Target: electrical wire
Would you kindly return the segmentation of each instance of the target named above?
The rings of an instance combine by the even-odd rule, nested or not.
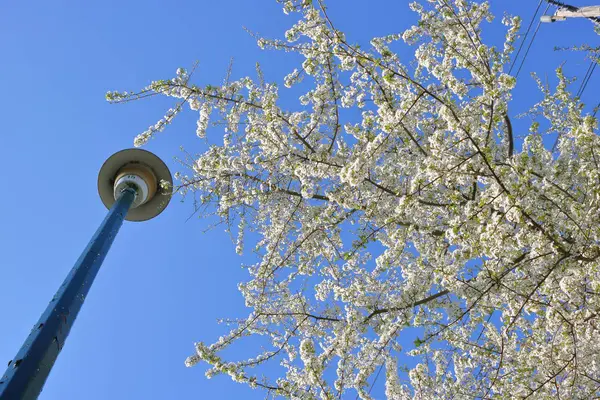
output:
[[[597,65],[597,63],[593,61],[592,60],[593,67],[592,65],[588,76],[586,81],[584,77],[584,81],[582,82],[582,86],[579,92],[578,97],[581,97],[586,88],[595,69]]]
[[[378,371],[369,389],[368,394],[370,394],[383,368],[385,364],[383,363],[382,363],[378,370]]]
[[[542,4],[543,0],[540,0],[533,16],[530,22],[526,32],[522,40],[518,50],[514,58],[511,66],[508,72],[508,74],[510,74],[515,65],[516,61],[517,60],[520,53],[529,33],[537,15]]]
[[[584,77],[581,85],[575,97],[580,99],[586,88],[595,69],[597,64],[596,62],[592,61]],[[553,153],[556,149],[559,141],[560,133],[556,138],[556,139],[552,147],[552,151]],[[600,106],[600,102],[593,112],[594,118]]]
[[[590,74],[590,72],[593,68],[594,64],[593,61],[592,61],[589,66],[583,79],[579,89],[578,90],[576,94],[576,97],[580,97],[580,95],[585,84]]]
[[[535,39],[538,31],[541,25],[541,21],[539,21],[537,26],[532,38],[528,46],[525,54],[523,58],[515,76],[515,79],[519,74],[523,66],[528,54]],[[545,15],[552,4],[549,4],[544,12]]]

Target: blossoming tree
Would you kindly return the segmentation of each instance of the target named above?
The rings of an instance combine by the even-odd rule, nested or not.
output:
[[[598,121],[582,112],[581,102],[568,91],[569,80],[557,69],[558,85],[552,90],[538,82],[544,98],[529,111],[534,121],[520,146],[516,146],[508,106],[517,79],[505,73],[520,24],[518,17],[504,17],[506,36],[503,50],[483,43],[481,24],[493,20],[488,4],[465,0],[425,0],[410,5],[420,22],[403,33],[371,39],[371,50],[351,44],[330,18],[322,1],[284,1],[284,12],[298,14],[297,22],[285,35],[285,40],[257,39],[260,47],[296,52],[304,57],[303,65],[286,76],[285,85],[306,89],[294,110],[278,107],[279,88],[259,77],[227,82],[220,86],[195,87],[187,70],[179,69],[174,79],[155,82],[137,93],[108,92],[108,101],[123,102],[157,94],[173,97],[175,106],[160,121],[134,140],[140,147],[188,107],[199,113],[196,135],[203,137],[211,120],[225,123],[222,145],[213,145],[194,161],[188,173],[178,174],[177,192],[194,193],[201,204],[215,205],[216,214],[238,234],[237,251],[242,252],[245,231],[259,238],[255,250],[259,261],[247,268],[250,280],[238,286],[252,312],[245,319],[234,321],[230,333],[211,344],[197,343],[195,353],[185,362],[190,367],[202,361],[211,365],[206,375],[227,374],[239,382],[268,391],[270,395],[301,399],[361,397],[368,400],[372,379],[383,367],[386,396],[391,399],[484,398],[592,398],[600,394],[600,141],[594,131]],[[252,358],[226,360],[222,351],[254,337],[263,338]],[[413,46],[415,59],[407,65],[391,49],[398,40]],[[546,133],[559,135],[554,149],[543,144]],[[419,337],[407,346],[402,337],[416,331]]]

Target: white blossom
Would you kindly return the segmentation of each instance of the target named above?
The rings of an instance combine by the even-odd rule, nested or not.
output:
[[[420,22],[402,33],[372,39],[370,48],[355,47],[339,30],[321,1],[285,0],[282,8],[296,20],[281,40],[258,38],[260,48],[296,52],[303,60],[282,81],[287,88],[305,79],[297,105],[281,101],[278,85],[247,77],[218,86],[195,87],[187,70],[179,69],[173,79],[152,82],[140,92],[107,92],[108,101],[122,102],[160,93],[177,103],[163,118],[135,138],[135,146],[142,145],[172,122],[185,103],[199,114],[196,133],[204,138],[210,121],[224,128],[223,142],[201,151],[174,189],[184,194],[192,192],[205,215],[214,214],[232,236],[237,253],[254,249],[252,265],[244,265],[250,277],[238,285],[250,314],[231,323],[229,332],[209,345],[198,343],[185,365],[208,364],[207,377],[225,373],[235,381],[293,399],[371,398],[370,387],[381,368],[386,374],[379,381],[389,399],[544,398],[595,398],[600,380],[600,186],[598,120],[585,112],[571,91],[572,80],[558,67],[553,88],[534,75],[542,97],[527,114],[533,122],[521,132],[513,132],[509,103],[518,80],[508,72],[521,20],[510,15],[495,23],[488,3],[469,0],[423,0],[409,4]],[[487,21],[506,31],[501,50],[484,42]],[[236,357],[236,349],[258,337],[263,339],[252,357]],[[404,62],[393,50],[397,45],[412,46],[415,58]],[[549,149],[545,135],[558,135],[557,147]],[[262,366],[277,365],[270,376],[261,376]],[[522,147],[517,145],[516,136],[524,136]]]
[[[209,118],[212,108],[211,104],[206,102],[201,105],[199,116],[197,123],[196,135],[201,138],[204,138],[206,134],[206,129],[208,128]]]

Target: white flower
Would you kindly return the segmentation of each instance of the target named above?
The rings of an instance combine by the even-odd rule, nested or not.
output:
[[[252,247],[244,256],[246,278],[237,285],[249,314],[229,322],[229,331],[210,345],[196,344],[196,353],[185,361],[189,367],[202,361],[210,365],[206,375],[228,374],[234,381],[270,391],[270,397],[320,399],[376,396],[368,393],[381,367],[385,369],[385,395],[392,399],[555,397],[580,398],[596,392],[599,373],[598,315],[600,286],[600,144],[596,119],[587,113],[571,91],[572,81],[558,68],[555,88],[534,76],[542,95],[523,95],[540,99],[528,113],[530,131],[516,125],[508,106],[517,80],[508,74],[520,25],[519,18],[507,16],[497,28],[507,31],[503,47],[486,44],[487,21],[494,21],[488,3],[468,0],[425,1],[410,4],[419,22],[402,34],[373,38],[370,47],[353,46],[342,32],[335,31],[322,2],[290,0],[282,6],[297,19],[283,40],[257,39],[261,47],[294,52],[303,62],[282,80],[288,88],[304,78],[297,103],[279,97],[277,86],[262,76],[230,80],[219,86],[194,87],[187,72],[180,68],[173,79],[154,82],[140,92],[109,92],[106,99],[116,103],[160,93],[176,103],[162,118],[135,138],[135,146],[142,145],[172,122],[186,103],[198,114],[197,135],[204,138],[211,118],[220,139],[201,145],[187,173],[177,174],[182,194],[193,192],[197,209],[229,232],[238,254]],[[396,53],[392,42],[401,39],[413,46],[414,60]],[[558,136],[556,150],[550,144]]]
[[[196,135],[201,138],[204,138],[206,134],[206,130],[208,126],[210,114],[212,110],[212,106],[206,102],[201,105],[199,116],[197,123]]]

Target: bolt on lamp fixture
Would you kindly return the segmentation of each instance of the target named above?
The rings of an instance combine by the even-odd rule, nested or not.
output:
[[[98,178],[98,189],[101,200],[109,210],[107,215],[31,332],[14,359],[9,362],[6,372],[0,379],[0,400],[32,400],[38,397],[64,343],[98,271],[124,219],[130,221],[144,221],[154,218],[162,212],[170,201],[171,193],[160,181],[166,181],[172,187],[172,176],[167,166],[155,154],[139,149],[125,149],[114,154],[106,160],[100,170]]]

